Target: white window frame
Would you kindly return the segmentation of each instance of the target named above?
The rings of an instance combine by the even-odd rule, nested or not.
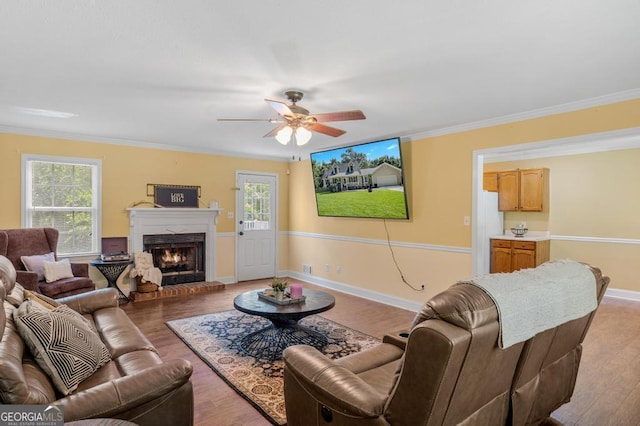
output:
[[[79,257],[99,254],[101,251],[101,221],[102,211],[101,204],[102,196],[101,192],[102,188],[102,161],[98,159],[52,156],[29,154],[23,154],[21,172],[22,172],[21,187],[21,225],[24,229],[32,227],[32,218],[31,213],[34,209],[30,204],[31,200],[30,193],[32,186],[31,162],[36,161],[53,163],[72,164],[87,166],[92,166],[92,203],[93,207],[86,208],[93,213],[91,246],[92,250],[88,252],[64,254],[64,257]]]

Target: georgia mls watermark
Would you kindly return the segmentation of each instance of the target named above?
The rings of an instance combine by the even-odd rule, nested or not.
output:
[[[22,405],[0,404],[0,426],[63,426],[64,423],[63,408],[58,406],[46,405]]]

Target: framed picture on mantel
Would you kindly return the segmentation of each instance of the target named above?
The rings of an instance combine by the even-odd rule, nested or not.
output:
[[[164,207],[193,208],[198,208],[198,200],[200,196],[200,186],[169,185],[157,184],[147,184],[147,195],[154,197],[154,204]]]

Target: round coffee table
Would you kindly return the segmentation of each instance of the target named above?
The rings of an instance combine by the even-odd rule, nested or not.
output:
[[[326,336],[298,323],[304,317],[330,310],[335,304],[335,299],[330,293],[304,288],[302,293],[306,298],[305,302],[281,305],[261,299],[257,294],[263,290],[255,290],[240,294],[234,300],[234,308],[242,312],[263,317],[271,321],[271,325],[242,337],[240,346],[244,352],[257,358],[268,358],[273,359],[280,358],[284,349],[289,346],[297,344],[304,344],[313,346],[320,349],[326,345],[328,341]]]

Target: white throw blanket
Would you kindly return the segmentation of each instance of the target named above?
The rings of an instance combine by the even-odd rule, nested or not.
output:
[[[130,276],[133,278],[140,276],[143,282],[150,282],[156,284],[161,288],[162,278],[163,278],[161,270],[156,267],[154,267],[152,254],[145,252],[136,252],[134,255],[134,268],[131,269]]]
[[[499,344],[502,349],[526,340],[541,332],[586,315],[597,308],[596,282],[593,273],[583,264],[570,260],[560,260],[546,263],[534,269],[527,269],[511,273],[490,274],[473,278],[460,283],[473,284],[483,289],[493,300],[498,308],[500,328]]]

